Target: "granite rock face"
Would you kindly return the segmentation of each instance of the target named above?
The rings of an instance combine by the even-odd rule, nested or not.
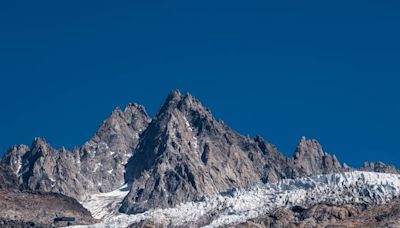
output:
[[[343,171],[347,169],[337,160],[335,155],[331,156],[331,155],[323,151],[322,147],[318,141],[314,139],[308,140],[303,136],[296,150],[293,158],[295,169],[300,172],[296,175],[301,177],[313,175],[318,174],[324,174]]]
[[[92,193],[105,192],[114,190],[125,183],[124,179],[125,165],[138,141],[141,133],[147,126],[149,121],[149,117],[142,106],[135,104],[129,104],[123,111],[118,108],[114,110],[109,118],[103,122],[99,129],[91,140],[86,143],[80,148],[76,148],[72,151],[68,151],[63,148],[58,150],[53,148],[44,140],[40,138],[36,138],[33,142],[31,147],[22,145],[13,147],[6,153],[1,162],[4,166],[9,167],[17,177],[19,182],[26,189],[43,192],[56,192],[82,200]]]
[[[139,144],[127,165],[126,174],[126,180],[132,183],[131,191],[122,203],[121,211],[127,213],[138,213],[151,208],[160,208],[171,207],[186,201],[195,201],[205,196],[228,191],[233,188],[245,188],[259,182],[271,182],[286,178],[291,178],[332,172],[342,170],[342,166],[333,155],[333,157],[324,152],[317,141],[302,139],[296,151],[294,158],[289,158],[280,153],[273,145],[267,142],[260,137],[252,138],[245,137],[232,130],[221,121],[217,121],[207,109],[196,99],[189,94],[183,95],[174,90],[168,97],[153,120],[143,134]]]
[[[0,163],[0,190],[5,189],[19,189],[20,186],[19,185],[18,179],[17,177],[9,167],[4,165]]]

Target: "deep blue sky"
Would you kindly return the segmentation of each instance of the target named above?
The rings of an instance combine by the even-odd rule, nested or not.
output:
[[[357,166],[365,160],[380,160],[400,166],[400,12],[400,1],[388,1],[264,1],[144,1],[0,1],[0,127],[0,151],[4,150],[13,144],[30,144],[34,136],[42,136],[57,148],[64,145],[68,148],[81,144],[93,134],[102,120],[106,118],[116,105],[123,106],[130,101],[144,104],[151,115],[155,113],[169,91],[176,88],[198,97],[215,115],[243,134],[260,134],[290,156],[302,135],[320,140],[326,150],[337,155],[341,161]]]

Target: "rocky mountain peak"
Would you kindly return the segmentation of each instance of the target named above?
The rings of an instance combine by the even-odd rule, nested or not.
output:
[[[177,102],[181,101],[182,95],[179,90],[172,90],[168,95],[158,111],[155,118],[160,118],[161,115],[167,113],[167,112],[175,107],[176,107]]]
[[[376,172],[389,173],[400,174],[400,170],[396,169],[396,167],[392,165],[386,164],[382,162],[378,161],[379,162],[364,162],[363,166],[359,169],[363,171]]]
[[[38,153],[42,153],[43,156],[47,156],[49,152],[49,148],[50,146],[46,141],[45,139],[39,137],[35,137],[32,143],[31,148],[31,153],[34,154]]]
[[[324,156],[324,152],[321,145],[317,140],[313,139],[308,139],[304,136],[303,135],[295,151],[294,158],[297,159],[301,158],[302,157],[307,157],[320,156],[320,157]]]
[[[177,90],[173,90],[167,97],[164,102],[160,109],[156,115],[155,119],[159,119],[174,113],[176,114],[177,111],[183,114],[188,115],[195,114],[191,112],[198,112],[204,114],[208,114],[209,117],[211,117],[210,113],[209,113],[208,109],[203,106],[200,101],[193,97],[191,94],[187,93],[183,95]]]
[[[147,128],[150,118],[147,114],[143,106],[131,102],[123,111],[118,106],[101,125],[93,137],[81,147],[75,149],[71,152],[63,148],[58,150],[53,148],[43,138],[35,138],[30,148],[26,146],[15,146],[8,151],[0,161],[10,168],[17,176],[20,182],[29,189],[50,192],[62,193],[80,200],[84,199],[92,193],[105,192],[113,190],[124,183],[124,177],[125,165],[127,161],[132,154],[135,147],[143,130]]]
[[[21,169],[22,165],[22,158],[30,149],[28,146],[24,145],[15,145],[11,148],[5,153],[3,158],[2,158],[0,163],[8,167],[8,169],[12,171],[16,176],[19,176],[20,174]]]
[[[199,101],[189,94],[183,95],[174,90],[167,98],[159,112],[142,135],[141,139],[126,167],[126,180],[133,182],[131,191],[125,200],[121,210],[125,212],[136,213],[153,207],[169,207],[190,200],[195,200],[207,195],[226,191],[235,187],[245,187],[262,181],[266,164],[267,155],[275,152],[274,148],[267,143],[257,144],[254,140],[242,136],[225,125],[215,120],[210,113]],[[278,179],[283,176],[282,172],[272,170],[270,174],[270,179]],[[283,156],[273,160],[282,163]],[[267,165],[274,166],[273,161]]]
[[[296,165],[300,168],[301,176],[306,176],[315,175],[321,173],[328,173],[341,170],[342,166],[334,154],[333,156],[323,151],[321,144],[317,140],[313,139],[307,139],[303,136],[300,141],[300,142],[295,151],[293,159]]]

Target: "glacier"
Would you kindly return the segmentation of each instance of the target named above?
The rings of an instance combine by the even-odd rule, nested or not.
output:
[[[123,200],[128,193],[130,188],[128,184],[112,192],[92,195],[87,201],[81,203],[89,210],[95,218],[102,222],[87,226],[74,226],[79,227],[99,228],[108,227],[126,227],[131,224],[146,220],[160,226],[186,226],[190,225],[198,227],[216,227],[237,224],[263,215],[282,207],[290,208],[294,206],[300,206],[306,208],[321,203],[340,205],[354,203],[383,204],[400,195],[400,175],[394,174],[355,171],[338,173],[295,179],[288,179],[275,183],[259,184],[247,189],[238,189],[212,196],[208,196],[197,202],[191,202],[183,203],[176,207],[172,208],[150,210],[143,213],[130,215],[117,212]]]

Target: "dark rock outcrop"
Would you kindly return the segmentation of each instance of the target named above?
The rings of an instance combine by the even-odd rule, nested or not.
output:
[[[395,166],[383,163],[384,162],[365,162],[361,168],[358,170],[365,171],[374,172],[391,173],[396,174],[400,174],[400,172]]]
[[[400,227],[400,200],[397,198],[385,204],[379,205],[353,204],[338,206],[322,204],[315,205],[309,208],[299,210],[287,209],[283,208],[272,212],[270,214],[235,225],[230,227],[244,228],[255,227],[259,228],[286,227],[340,227],[369,228]]]
[[[0,190],[9,189],[19,189],[20,186],[18,181],[17,177],[9,167],[4,165],[0,163]]]
[[[86,209],[74,199],[57,193],[42,193],[12,190],[0,190],[0,227],[52,227],[54,218],[59,217],[74,217],[77,222],[74,224],[94,224],[96,221]]]

